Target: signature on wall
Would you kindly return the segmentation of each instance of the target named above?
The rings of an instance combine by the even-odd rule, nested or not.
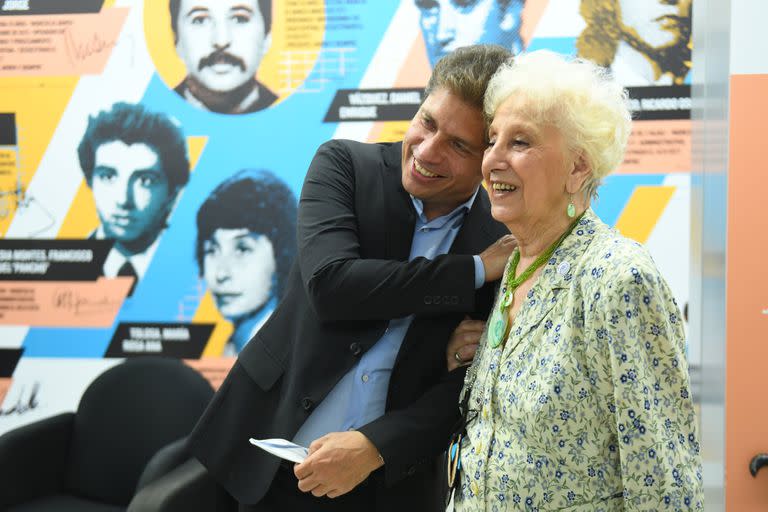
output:
[[[18,395],[16,402],[12,404],[7,404],[6,407],[0,408],[0,416],[21,415],[37,408],[39,404],[38,399],[40,384],[39,382],[34,382],[31,387],[28,394],[23,386]]]

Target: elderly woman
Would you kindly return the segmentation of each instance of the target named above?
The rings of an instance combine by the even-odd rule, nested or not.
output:
[[[633,511],[700,510],[703,504],[697,420],[690,394],[681,315],[668,287],[645,249],[604,224],[589,207],[601,179],[620,164],[631,126],[625,91],[592,63],[568,59],[541,50],[520,57],[497,72],[486,93],[485,110],[490,120],[489,145],[482,163],[483,176],[490,194],[493,217],[507,226],[519,243],[507,266],[493,311],[465,383],[467,423],[453,467],[459,469],[455,507],[456,511],[503,510]]]

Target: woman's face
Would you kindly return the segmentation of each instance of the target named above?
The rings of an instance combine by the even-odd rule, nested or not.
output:
[[[682,37],[680,25],[686,23],[690,24],[690,0],[648,0],[644,1],[630,0],[619,0],[618,4],[621,12],[621,21],[624,27],[631,29],[635,34],[652,47],[660,48],[677,43]]]
[[[514,94],[499,105],[489,128],[489,146],[484,155],[482,165],[483,177],[491,199],[493,217],[506,225],[514,233],[521,228],[528,230],[545,227],[560,216],[564,215],[569,199],[566,188],[569,171],[573,165],[565,146],[565,141],[558,129],[550,125],[534,125],[525,113],[525,101]]]
[[[274,249],[270,240],[265,236],[242,229],[216,229],[209,240],[203,243],[203,276],[221,314],[229,319],[234,320],[250,314],[257,310],[267,302],[273,292],[276,268]]]

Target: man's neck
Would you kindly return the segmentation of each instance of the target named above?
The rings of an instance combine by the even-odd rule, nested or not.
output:
[[[161,230],[150,230],[152,231],[148,234],[133,240],[127,241],[116,240],[113,248],[126,258],[129,258],[134,255],[142,253],[150,247],[158,237]]]
[[[479,190],[479,186],[471,194],[462,200],[457,202],[451,202],[431,201],[419,199],[422,205],[422,213],[428,222],[440,217],[447,215],[463,205],[470,209]]]
[[[185,83],[187,90],[185,94],[190,96],[201,104],[207,109],[214,112],[231,114],[242,113],[259,98],[259,91],[258,84],[254,77],[236,88],[225,92],[212,90],[206,87],[190,75],[185,79]]]

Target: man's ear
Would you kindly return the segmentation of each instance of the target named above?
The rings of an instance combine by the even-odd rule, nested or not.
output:
[[[269,50],[271,46],[271,30],[270,33],[266,34],[264,40],[264,42],[262,48],[262,59],[266,54]]]
[[[180,199],[179,197],[182,190],[183,186],[180,185],[173,188],[165,205],[165,222],[167,225],[167,218],[171,215],[177,204]]]

